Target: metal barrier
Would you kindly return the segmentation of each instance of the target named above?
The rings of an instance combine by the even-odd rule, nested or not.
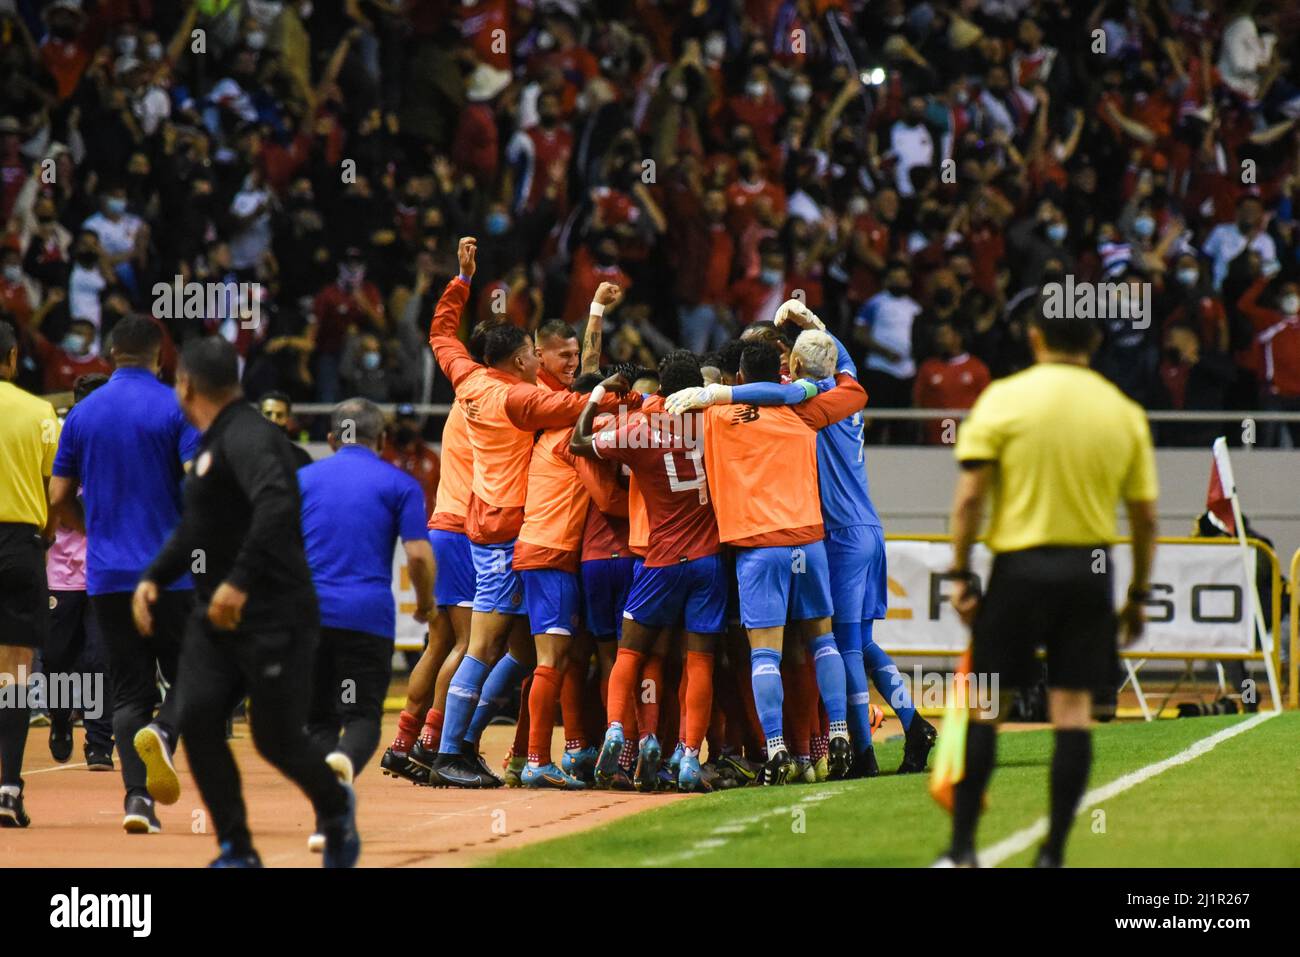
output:
[[[1297,653],[1300,649],[1300,617],[1297,612],[1300,608],[1300,590],[1296,586],[1300,572],[1300,549],[1296,550],[1291,560],[1289,568],[1289,578],[1292,586],[1289,601],[1289,635],[1288,704],[1293,709],[1300,707],[1300,658]]]

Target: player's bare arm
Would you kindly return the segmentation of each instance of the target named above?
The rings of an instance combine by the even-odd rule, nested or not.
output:
[[[966,462],[958,478],[950,519],[953,550],[953,563],[949,573],[959,577],[954,586],[952,602],[963,622],[969,625],[973,620],[979,604],[978,590],[974,587],[970,565],[970,553],[980,528],[985,501],[992,483],[995,465],[989,462]]]
[[[576,456],[589,459],[599,459],[593,445],[594,434],[592,427],[595,418],[599,411],[600,403],[607,393],[623,394],[630,390],[630,385],[624,375],[617,373],[604,379],[592,392],[575,425],[570,442],[570,451]]]

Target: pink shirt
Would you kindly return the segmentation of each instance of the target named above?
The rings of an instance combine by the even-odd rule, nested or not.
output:
[[[48,588],[52,591],[84,591],[86,587],[85,569],[86,551],[86,540],[84,535],[71,529],[59,528],[56,533],[56,540],[47,553],[47,568]]]

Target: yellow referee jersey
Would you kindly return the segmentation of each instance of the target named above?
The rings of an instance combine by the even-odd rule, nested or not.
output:
[[[989,385],[979,397],[957,433],[956,456],[960,462],[988,461],[996,464],[992,493],[993,507],[985,542],[994,553],[1051,545],[1111,544],[1117,537],[1116,511],[1121,501],[1154,501],[1159,495],[1150,430],[1144,411],[1101,375],[1085,367],[1062,363],[1041,363]]]
[[[34,525],[43,528],[47,522],[48,506],[44,480],[51,475],[61,425],[51,404],[5,381],[0,381],[0,523],[17,523]]]

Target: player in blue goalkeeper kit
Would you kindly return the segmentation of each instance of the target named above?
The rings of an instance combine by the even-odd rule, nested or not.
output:
[[[870,497],[863,442],[863,416],[859,413],[818,431],[817,447],[819,485],[834,611],[832,628],[846,671],[849,727],[856,753],[849,777],[872,776],[879,772],[871,742],[868,677],[902,722],[906,741],[900,773],[923,772],[936,736],[935,728],[916,712],[909,689],[893,660],[872,638],[874,621],[885,618],[887,607],[887,577],[883,529]],[[856,366],[845,349],[801,302],[790,300],[777,311],[777,324],[788,321],[804,330],[790,355],[791,376],[801,378],[788,385],[757,383],[731,387],[707,386],[696,395],[678,400],[695,405],[744,402],[752,405],[797,404],[836,385],[836,376],[857,376]],[[672,396],[667,407],[675,412]]]

